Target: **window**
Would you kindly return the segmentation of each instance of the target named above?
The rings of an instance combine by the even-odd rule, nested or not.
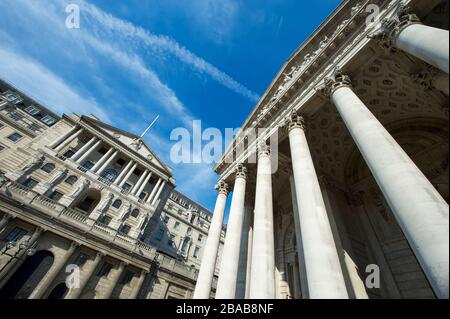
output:
[[[55,123],[57,121],[51,116],[47,115],[45,116],[41,119],[42,121],[43,122],[48,125],[50,126],[51,125]]]
[[[201,242],[202,242],[203,238],[203,234],[199,234],[198,237],[198,241]]]
[[[165,216],[164,219],[164,223],[167,224],[169,223],[170,219],[170,217],[169,216]]]
[[[179,222],[175,222],[174,227],[175,230],[179,230],[180,228],[180,223]]]
[[[33,115],[34,116],[39,114],[40,110],[39,108],[33,105],[31,105],[26,108],[25,107],[25,111],[31,115]]]
[[[27,231],[21,228],[17,227],[16,227],[11,231],[10,231],[8,235],[5,237],[4,241],[7,242],[18,242],[26,233],[27,235]]]
[[[133,173],[134,175],[139,176],[143,173],[142,172],[140,169],[135,169],[135,171]]]
[[[89,170],[94,167],[94,163],[93,162],[88,160],[89,161],[87,161],[81,166],[83,167],[88,170]]]
[[[181,248],[181,251],[185,253],[188,247],[189,240],[186,237],[183,241]]]
[[[0,152],[4,150],[6,148],[4,146],[0,144]]]
[[[127,225],[123,225],[120,229],[119,232],[125,235],[128,235],[131,229],[131,227]]]
[[[126,192],[129,191],[132,187],[133,186],[128,183],[125,183],[122,188],[123,190],[124,191]]]
[[[191,236],[192,234],[192,228],[189,227],[187,230],[186,234],[187,236]]]
[[[14,103],[16,104],[21,102],[22,100],[18,95],[11,93],[7,93],[4,95],[9,102]]]
[[[121,168],[124,164],[125,166],[126,161],[123,159],[120,159],[116,162]]]
[[[35,132],[38,132],[40,129],[40,127],[34,123],[30,123],[28,126],[29,129]]]
[[[168,244],[171,248],[172,247],[174,246],[174,242],[175,236],[171,234],[169,235]]]
[[[157,233],[155,237],[155,238],[157,241],[161,241],[163,239],[165,231],[164,229],[160,228]]]
[[[103,147],[101,148],[100,149],[98,152],[102,155],[105,155],[108,151],[105,147]]]
[[[100,176],[109,182],[114,182],[118,176],[118,174],[116,170],[112,169],[106,169]]]
[[[99,270],[97,274],[98,277],[103,277],[108,276],[112,268],[112,265],[108,263],[104,263]]]
[[[135,218],[136,218],[138,217],[140,213],[139,209],[133,209],[131,213],[131,216]]]
[[[122,201],[120,200],[115,200],[112,205],[113,208],[118,209],[122,206]]]
[[[100,223],[106,226],[108,226],[112,220],[113,219],[109,216],[105,215],[101,217],[98,221]]]
[[[75,155],[75,151],[71,149],[69,150],[64,153],[64,157],[69,158],[73,157]]]
[[[30,189],[33,189],[37,184],[38,186],[38,182],[35,180],[31,178],[29,178],[25,180],[22,185]]]
[[[70,185],[74,185],[78,180],[79,179],[75,176],[70,176],[65,180],[65,184],[66,183]]]
[[[195,247],[194,252],[193,250],[193,255],[191,255],[195,258],[198,258],[198,256],[200,249],[199,247]]]
[[[63,196],[63,194],[57,191],[54,191],[54,193],[53,191],[49,197],[51,199],[55,201],[59,201]]]
[[[96,200],[90,197],[86,197],[77,207],[79,209],[86,212],[89,212],[91,208],[95,201]]]
[[[4,127],[4,124],[0,122],[0,129]]]
[[[42,170],[47,173],[51,173],[55,168],[55,165],[51,163],[47,163],[41,167],[41,171]]]
[[[142,192],[139,196],[139,200],[140,199],[142,200],[146,198],[147,194],[146,192]]]
[[[20,134],[18,133],[14,133],[12,134],[7,137],[10,141],[15,142],[16,142],[23,138],[24,137]]]

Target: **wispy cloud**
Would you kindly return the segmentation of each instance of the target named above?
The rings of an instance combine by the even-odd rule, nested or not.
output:
[[[171,53],[181,61],[192,67],[197,72],[208,75],[217,82],[238,94],[254,102],[259,99],[259,95],[246,87],[218,68],[192,52],[168,36],[156,35],[127,21],[117,18],[82,0],[79,3],[85,19],[90,22],[92,27],[97,26],[97,32],[111,32],[117,37],[130,40],[135,45],[145,45],[146,49],[167,52]]]
[[[77,112],[80,114],[89,114],[93,113],[102,118],[106,121],[110,121],[109,115],[101,108],[93,98],[83,96],[67,83],[44,66],[37,62],[21,55],[19,53],[9,50],[0,47],[0,61],[8,61],[8,63],[0,63],[0,73],[8,79],[11,83],[20,88],[26,88],[27,92],[33,92],[33,96],[38,102],[45,101],[44,105],[48,107],[53,111],[59,113],[68,113]]]

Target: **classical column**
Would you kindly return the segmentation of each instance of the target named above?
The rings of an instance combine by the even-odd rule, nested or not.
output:
[[[411,246],[431,285],[439,298],[449,298],[449,206],[429,181],[400,146],[352,90],[349,77],[338,71],[333,78],[326,81],[328,88],[327,92],[331,98],[367,164]]]
[[[90,266],[86,271],[84,275],[83,272],[80,276],[80,283],[79,288],[72,288],[67,297],[67,299],[78,299],[92,276],[97,268],[102,259],[103,259],[104,255],[103,253],[98,252],[96,255],[94,260]]]
[[[394,46],[440,69],[448,74],[449,72],[449,31],[435,28],[423,25],[416,15],[404,10],[399,14],[399,18],[387,21],[383,25]]]
[[[224,182],[220,182],[216,187],[218,194],[215,206],[214,212],[210,226],[209,231],[202,258],[202,261],[194,293],[193,299],[209,299],[215,270],[216,260],[220,243],[224,215],[228,193],[228,185]]]
[[[110,299],[115,288],[127,264],[126,262],[121,262],[118,267],[113,273],[106,289],[103,296],[103,299]]]
[[[145,187],[148,183],[152,175],[152,172],[149,172],[147,176],[141,185],[136,194],[137,197],[139,197],[142,193],[144,191]]]
[[[252,264],[250,290],[250,299],[271,299],[275,298],[275,260],[274,237],[273,211],[272,190],[272,176],[270,148],[264,143],[259,147],[258,154],[258,160],[257,175],[255,197],[254,223],[253,236]]]
[[[78,159],[89,150],[96,141],[98,141],[98,138],[94,136],[70,158],[74,161],[75,161]]]
[[[78,126],[74,126],[71,130],[59,138],[55,140],[55,141],[48,145],[49,147],[50,148],[54,149],[56,147],[70,136],[74,134],[79,128]]]
[[[160,177],[153,189],[146,202],[149,203],[151,203],[153,198],[158,190],[161,183],[162,183],[162,179]]]
[[[246,278],[245,295],[245,299],[249,299],[250,295],[251,277],[252,256],[253,242],[253,211],[248,211],[247,214],[249,219],[248,240],[247,256],[246,273]]]
[[[133,288],[128,297],[128,299],[137,299],[141,290],[142,287],[145,279],[148,273],[148,271],[146,270],[142,270],[140,273],[138,280],[134,285]]]
[[[132,160],[130,160],[127,164],[122,170],[117,178],[113,184],[115,185],[119,185],[119,184],[125,176],[133,164],[135,162]]]
[[[71,143],[72,141],[83,133],[83,129],[79,129],[79,130],[75,132],[75,133],[71,135],[66,139],[58,146],[55,149],[56,152],[58,152],[60,151]]]
[[[134,163],[134,164],[130,170],[128,171],[126,175],[123,179],[118,185],[119,187],[123,187],[123,186],[128,180],[135,170],[137,168],[138,164],[139,163]]]
[[[112,157],[112,153],[114,152],[114,148],[111,147],[100,159],[92,168],[91,171],[95,173],[99,170],[99,168],[103,166],[103,164],[107,161]]]
[[[159,199],[162,192],[167,182],[165,181],[163,181],[159,189],[151,203],[153,205],[155,205],[158,199]]]
[[[102,141],[103,140],[98,140],[94,145],[90,147],[87,151],[76,160],[76,163],[80,164],[83,162],[101,145]]]
[[[216,291],[216,299],[235,299],[239,265],[244,217],[245,194],[246,188],[247,170],[243,165],[239,165],[236,172],[235,182],[230,210],[225,242],[221,260],[220,273]]]
[[[294,113],[290,119],[289,128],[289,137],[296,196],[298,212],[298,223],[295,224],[301,228],[296,229],[296,236],[301,238],[303,247],[298,246],[299,256],[303,253],[307,276],[309,297],[313,299],[347,299],[348,295],[342,270],[340,264],[339,258],[318,179],[316,173],[305,134],[305,126],[302,118]]]
[[[141,175],[137,182],[132,189],[131,188],[130,194],[135,195],[139,189],[141,185],[141,184],[146,177],[149,172],[149,171],[147,168]]]
[[[40,227],[36,227],[33,233],[29,239],[24,242],[27,242],[27,247],[23,249],[18,253],[14,259],[10,259],[9,263],[4,267],[0,273],[0,282],[1,282],[6,278],[12,275],[12,270],[16,269],[23,263],[27,256],[28,252],[28,251],[37,241],[41,235],[44,230]],[[3,284],[5,283],[4,281]]]
[[[0,221],[0,231],[2,231],[10,220],[13,218],[12,216],[8,214],[4,214],[2,217],[2,219]]]
[[[41,299],[45,294],[58,275],[62,270],[72,256],[79,244],[75,242],[72,242],[67,252],[58,260],[54,263],[52,268],[48,271],[50,271],[37,286],[31,294],[29,299]]]
[[[101,175],[115,159],[116,159],[119,154],[119,150],[116,150],[106,161],[100,168],[96,173],[99,175]]]

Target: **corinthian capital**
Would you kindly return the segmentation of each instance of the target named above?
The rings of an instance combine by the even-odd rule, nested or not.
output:
[[[343,87],[352,87],[350,76],[349,76],[342,72],[343,71],[339,69],[335,71],[335,72],[331,77],[325,78],[324,85],[322,88],[322,92],[326,95],[330,97],[331,97],[336,90]]]
[[[258,145],[258,157],[266,156],[270,156],[271,153],[270,146],[264,141]]]
[[[401,32],[406,28],[411,25],[416,24],[421,24],[421,21],[415,13],[412,13],[410,7],[406,5],[401,5],[393,16],[389,18],[383,19],[381,29],[376,33],[369,36],[370,38],[377,39],[382,47],[390,50],[394,50],[394,43]]]
[[[299,128],[305,131],[306,129],[306,125],[305,121],[303,117],[297,114],[297,112],[293,112],[288,120],[288,130],[289,132],[294,129]]]
[[[247,179],[247,169],[243,164],[239,164],[236,170],[236,178],[242,178]]]
[[[215,187],[216,191],[220,194],[225,194],[227,196],[229,192],[229,187],[227,183],[223,181],[220,181]]]

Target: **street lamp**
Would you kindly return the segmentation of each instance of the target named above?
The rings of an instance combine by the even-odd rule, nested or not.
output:
[[[16,247],[17,246],[17,242],[15,241],[11,241],[7,242],[5,248],[0,254],[0,257],[4,255],[10,257],[10,258],[6,264],[0,269],[0,275],[6,267],[15,259],[23,261],[26,259],[20,256],[20,253],[25,250],[26,250],[26,255],[28,256],[32,256],[36,253],[36,249],[33,244],[33,247],[29,247],[30,245],[29,241],[27,240],[22,242],[19,245],[19,249],[13,254],[9,253],[8,251]]]

